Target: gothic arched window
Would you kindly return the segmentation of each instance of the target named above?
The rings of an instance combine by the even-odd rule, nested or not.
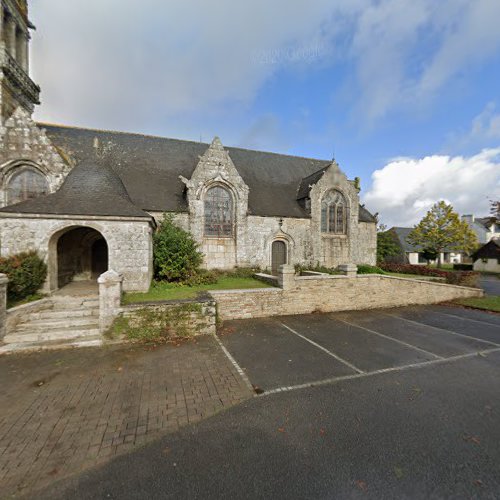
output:
[[[324,195],[321,204],[321,230],[323,233],[342,234],[346,234],[347,230],[347,205],[344,196],[338,190],[331,190]]]
[[[232,237],[233,233],[233,202],[231,194],[228,190],[221,186],[215,186],[206,191],[204,206],[204,230],[205,236],[220,237]]]
[[[27,167],[20,167],[10,177],[7,182],[6,189],[6,204],[9,205],[38,197],[49,193],[49,187],[45,176],[33,168]]]

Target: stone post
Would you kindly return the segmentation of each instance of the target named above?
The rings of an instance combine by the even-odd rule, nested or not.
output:
[[[357,265],[353,264],[342,264],[338,266],[338,270],[348,277],[348,278],[352,278],[357,276]]]
[[[0,341],[5,337],[6,333],[6,322],[7,292],[7,285],[9,280],[5,274],[0,274]]]
[[[279,267],[278,274],[278,286],[284,290],[289,290],[295,288],[295,270],[294,266],[288,264],[284,264]]]
[[[15,21],[12,17],[8,17],[5,26],[5,37],[7,49],[11,56],[16,60],[16,50],[17,46],[16,41],[16,36],[17,26]]]
[[[122,275],[113,270],[109,270],[98,278],[99,290],[99,322],[101,334],[107,331],[113,323],[114,319],[118,316],[121,308],[121,300],[123,279]]]

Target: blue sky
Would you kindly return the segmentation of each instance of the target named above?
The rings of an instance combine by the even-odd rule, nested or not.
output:
[[[190,0],[117,0],[77,2],[46,0],[32,3],[31,17],[38,28],[32,39],[32,76],[42,87],[42,104],[36,114],[38,120],[103,129],[121,130],[206,141],[218,134],[224,144],[327,159],[335,157],[349,177],[361,176],[364,202],[387,224],[408,225],[417,222],[434,201],[445,198],[461,213],[486,214],[489,200],[500,196],[500,29],[500,2],[496,0],[319,0],[256,0],[249,2]]]

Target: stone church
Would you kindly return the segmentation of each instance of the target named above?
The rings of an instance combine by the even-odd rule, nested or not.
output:
[[[31,24],[28,18],[27,0],[1,0],[0,23],[0,215],[0,251],[2,256],[35,249],[47,262],[49,271],[45,290],[53,291],[74,280],[94,279],[109,268],[122,273],[124,290],[147,291],[152,277],[152,234],[164,213],[173,213],[177,224],[192,233],[204,254],[206,268],[225,268],[255,266],[275,272],[282,263],[335,267],[341,264],[376,264],[376,218],[359,203],[358,181],[348,180],[335,161],[318,160],[224,146],[217,137],[209,144],[142,135],[36,123],[31,116],[39,100],[40,89],[29,77],[28,55]]]

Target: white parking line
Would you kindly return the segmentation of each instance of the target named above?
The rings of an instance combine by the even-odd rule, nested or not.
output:
[[[249,389],[253,392],[254,388],[246,374],[235,359],[223,344],[219,338],[215,333],[214,338],[226,356],[237,371]]]
[[[499,352],[500,348],[497,348],[484,351],[464,354],[451,357],[433,360],[397,367],[387,368],[365,373],[337,377],[291,386],[282,387],[269,390],[258,396],[259,397],[264,397],[279,393],[293,391],[302,389],[327,385],[332,385],[339,382],[356,379],[368,377],[381,374],[396,372],[400,372],[408,370],[421,368],[429,366],[448,363],[477,356],[486,356],[491,353]]]
[[[366,373],[347,361],[341,358],[332,352],[328,350],[319,344],[302,335],[285,324],[282,323],[280,324],[292,333],[306,341],[329,355],[358,373],[359,374],[363,374]]]
[[[481,325],[498,326],[500,330],[500,326],[496,323],[474,319],[463,316],[458,315],[456,314],[443,312],[441,311],[430,311],[435,314],[439,314],[452,317],[455,318],[459,318],[459,319],[473,322],[483,324]]]
[[[416,350],[431,356],[437,359],[445,359],[445,358],[436,354],[400,340],[383,334],[381,333],[348,321],[341,319],[337,317],[335,319],[351,326],[362,329],[370,333],[374,334],[402,345],[409,348]]]
[[[402,316],[386,313],[381,313],[381,314],[412,323],[417,325],[435,329],[443,331],[450,334],[465,338],[479,342],[484,343],[498,347],[500,347],[500,344],[482,339],[481,339],[464,334],[458,333],[444,328],[438,327],[424,323],[413,320],[408,319]]]

